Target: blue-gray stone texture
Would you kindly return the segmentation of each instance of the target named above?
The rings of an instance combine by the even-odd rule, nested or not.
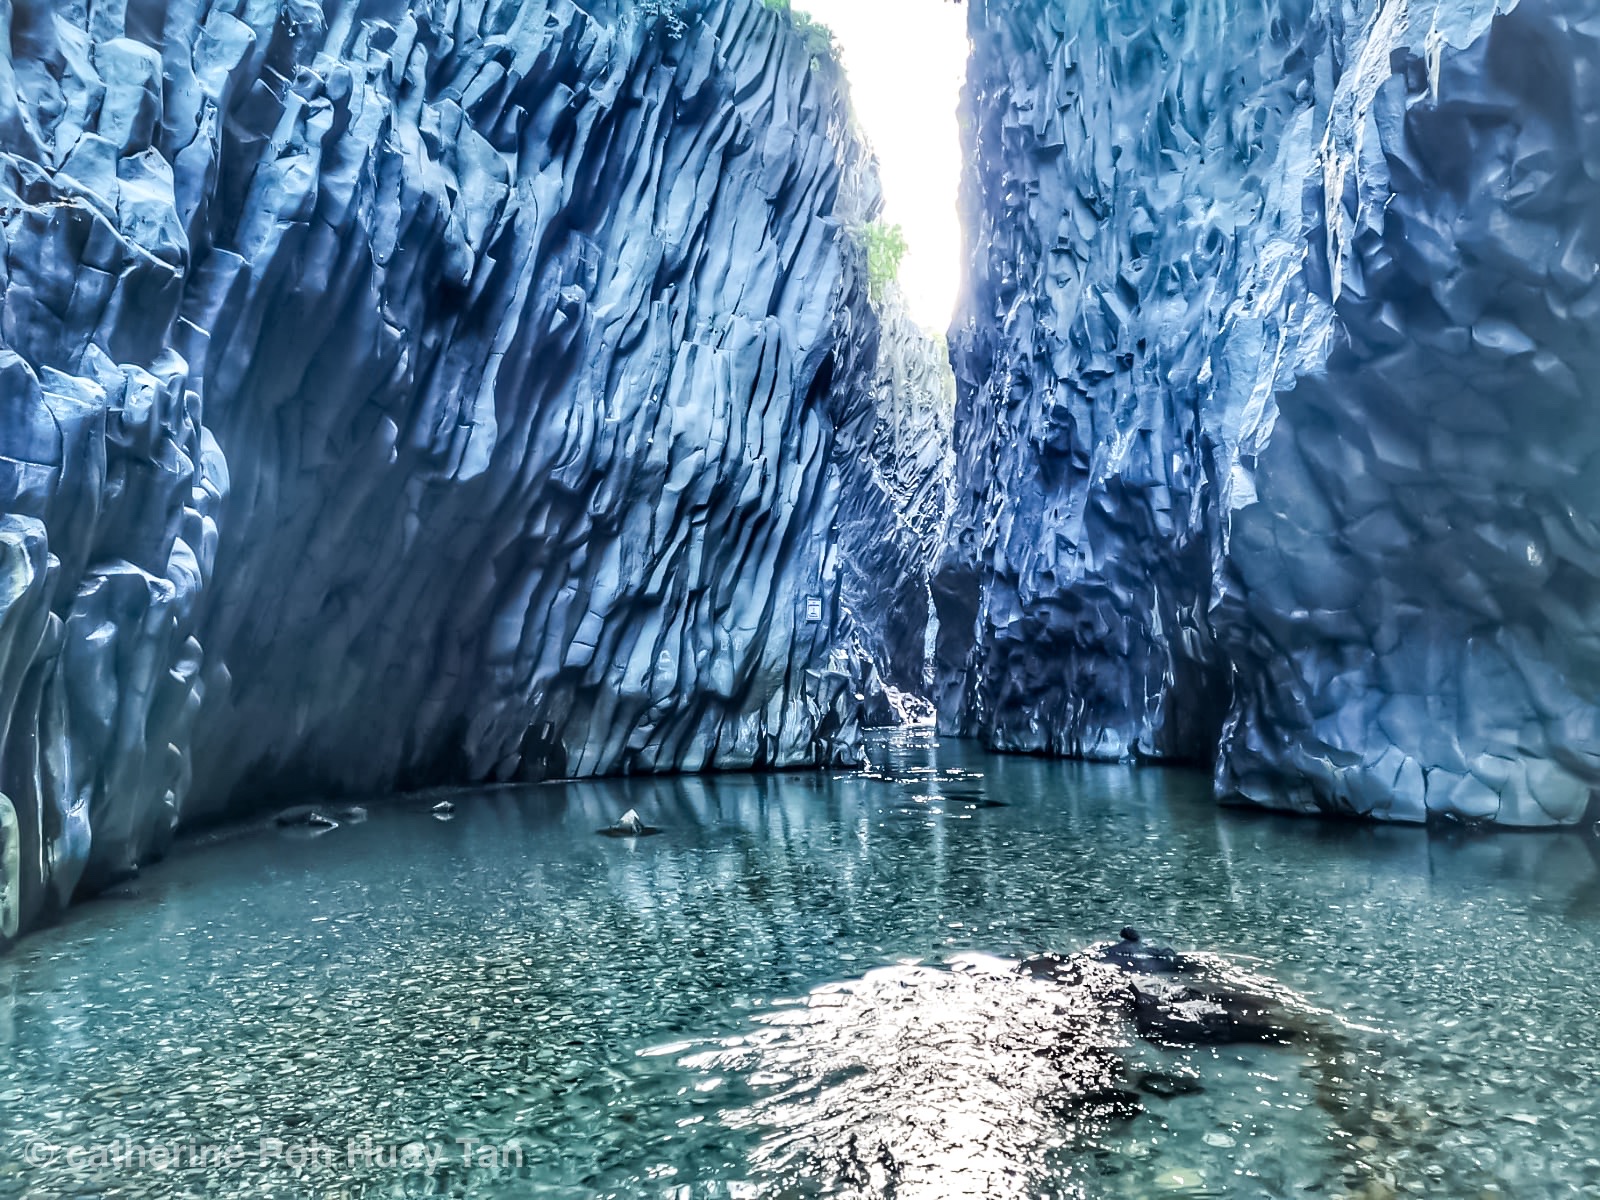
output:
[[[284,796],[623,772],[825,765],[854,755],[848,638],[874,615],[844,610],[838,510],[870,477],[880,325],[867,297],[864,253],[850,231],[877,211],[876,171],[851,127],[841,74],[760,0],[715,0],[686,10],[681,28],[657,6],[562,0],[13,0],[0,15],[0,617],[0,941],[164,851],[177,830]]]
[[[958,379],[956,513],[935,585],[940,611],[939,696],[943,726],[1005,749],[1112,758],[1143,756],[1213,762],[1222,799],[1415,822],[1435,815],[1524,826],[1576,823],[1590,813],[1600,768],[1600,12],[1590,0],[1278,1],[996,0],[971,4],[975,56],[966,104],[973,291],[952,335]]]

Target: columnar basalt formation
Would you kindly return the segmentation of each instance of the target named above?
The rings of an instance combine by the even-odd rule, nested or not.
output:
[[[872,403],[851,441],[865,449],[846,469],[851,474],[839,515],[843,604],[856,628],[863,653],[891,687],[920,696],[927,694],[931,664],[927,634],[932,621],[931,576],[943,550],[954,464],[950,441],[955,389],[945,344],[912,321],[898,288],[889,286],[874,304],[881,330]]]
[[[956,518],[939,577],[941,706],[946,729],[979,733],[994,746],[1083,756],[1213,757],[1224,799],[1405,820],[1441,815],[1526,826],[1582,820],[1600,775],[1600,285],[1600,24],[1587,0],[1182,2],[982,0],[971,5],[975,55],[968,99],[974,289],[955,337],[958,380]]]
[[[178,828],[299,787],[330,791],[614,772],[823,764],[851,754],[835,517],[871,418],[879,331],[850,227],[877,206],[872,164],[850,131],[841,75],[759,0],[637,6],[606,0],[14,0],[0,15],[0,211],[6,248],[0,307],[0,714],[0,944],[50,910],[161,853]]]

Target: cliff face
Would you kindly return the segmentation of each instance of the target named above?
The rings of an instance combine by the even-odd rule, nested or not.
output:
[[[1579,821],[1600,778],[1600,362],[1600,27],[1587,0],[1232,4],[998,0],[971,5],[975,57],[967,104],[974,169],[966,199],[976,285],[954,339],[959,382],[957,515],[938,579],[943,723],[1003,747],[1088,756],[1214,757],[1224,798],[1405,820],[1440,814],[1526,826]]]
[[[944,547],[954,461],[950,445],[955,390],[945,346],[914,323],[897,288],[890,287],[874,306],[881,330],[870,406],[850,441],[864,450],[847,468],[850,478],[839,514],[843,602],[865,653],[889,685],[920,697],[930,689],[928,631],[934,617],[929,583]]]
[[[561,0],[146,0],[13,0],[0,67],[0,211],[6,247],[0,311],[0,714],[0,944],[49,910],[160,853],[180,823],[215,817],[292,786],[337,790],[632,771],[822,764],[851,754],[836,514],[872,418],[878,327],[865,295],[862,256],[842,229],[877,204],[872,166],[849,132],[841,78],[758,0],[720,0],[686,8]]]

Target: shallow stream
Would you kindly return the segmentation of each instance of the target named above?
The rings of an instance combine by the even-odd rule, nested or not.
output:
[[[369,817],[317,836],[262,827],[187,850],[0,959],[0,1197],[346,1196],[979,1197],[1550,1197],[1600,1194],[1600,1004],[1590,957],[1600,952],[1600,849],[1588,834],[1461,836],[1220,811],[1200,773],[996,757],[919,733],[878,744],[868,774],[614,781],[452,794],[452,813],[431,812],[439,796],[368,805]],[[1278,990],[1313,1033],[1297,1045],[1161,1049],[1012,972],[1013,959],[1110,940],[1127,924],[1183,950],[1209,953]],[[1095,1040],[1119,1071],[1120,1111],[1077,1107],[1071,1068],[1044,1051]],[[611,840],[595,833],[632,807],[661,835]]]

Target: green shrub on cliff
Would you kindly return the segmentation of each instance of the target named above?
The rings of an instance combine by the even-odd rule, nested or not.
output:
[[[763,0],[764,7],[785,16],[793,29],[802,39],[811,55],[813,65],[821,61],[837,61],[837,48],[833,33],[829,27],[803,11],[794,9],[790,0]]]
[[[638,0],[638,13],[640,18],[648,22],[659,22],[671,39],[676,40],[683,36],[687,29],[687,22],[682,0]]]
[[[878,221],[860,227],[858,235],[867,255],[870,296],[874,303],[881,303],[889,286],[897,280],[901,263],[908,248],[902,227]]]

